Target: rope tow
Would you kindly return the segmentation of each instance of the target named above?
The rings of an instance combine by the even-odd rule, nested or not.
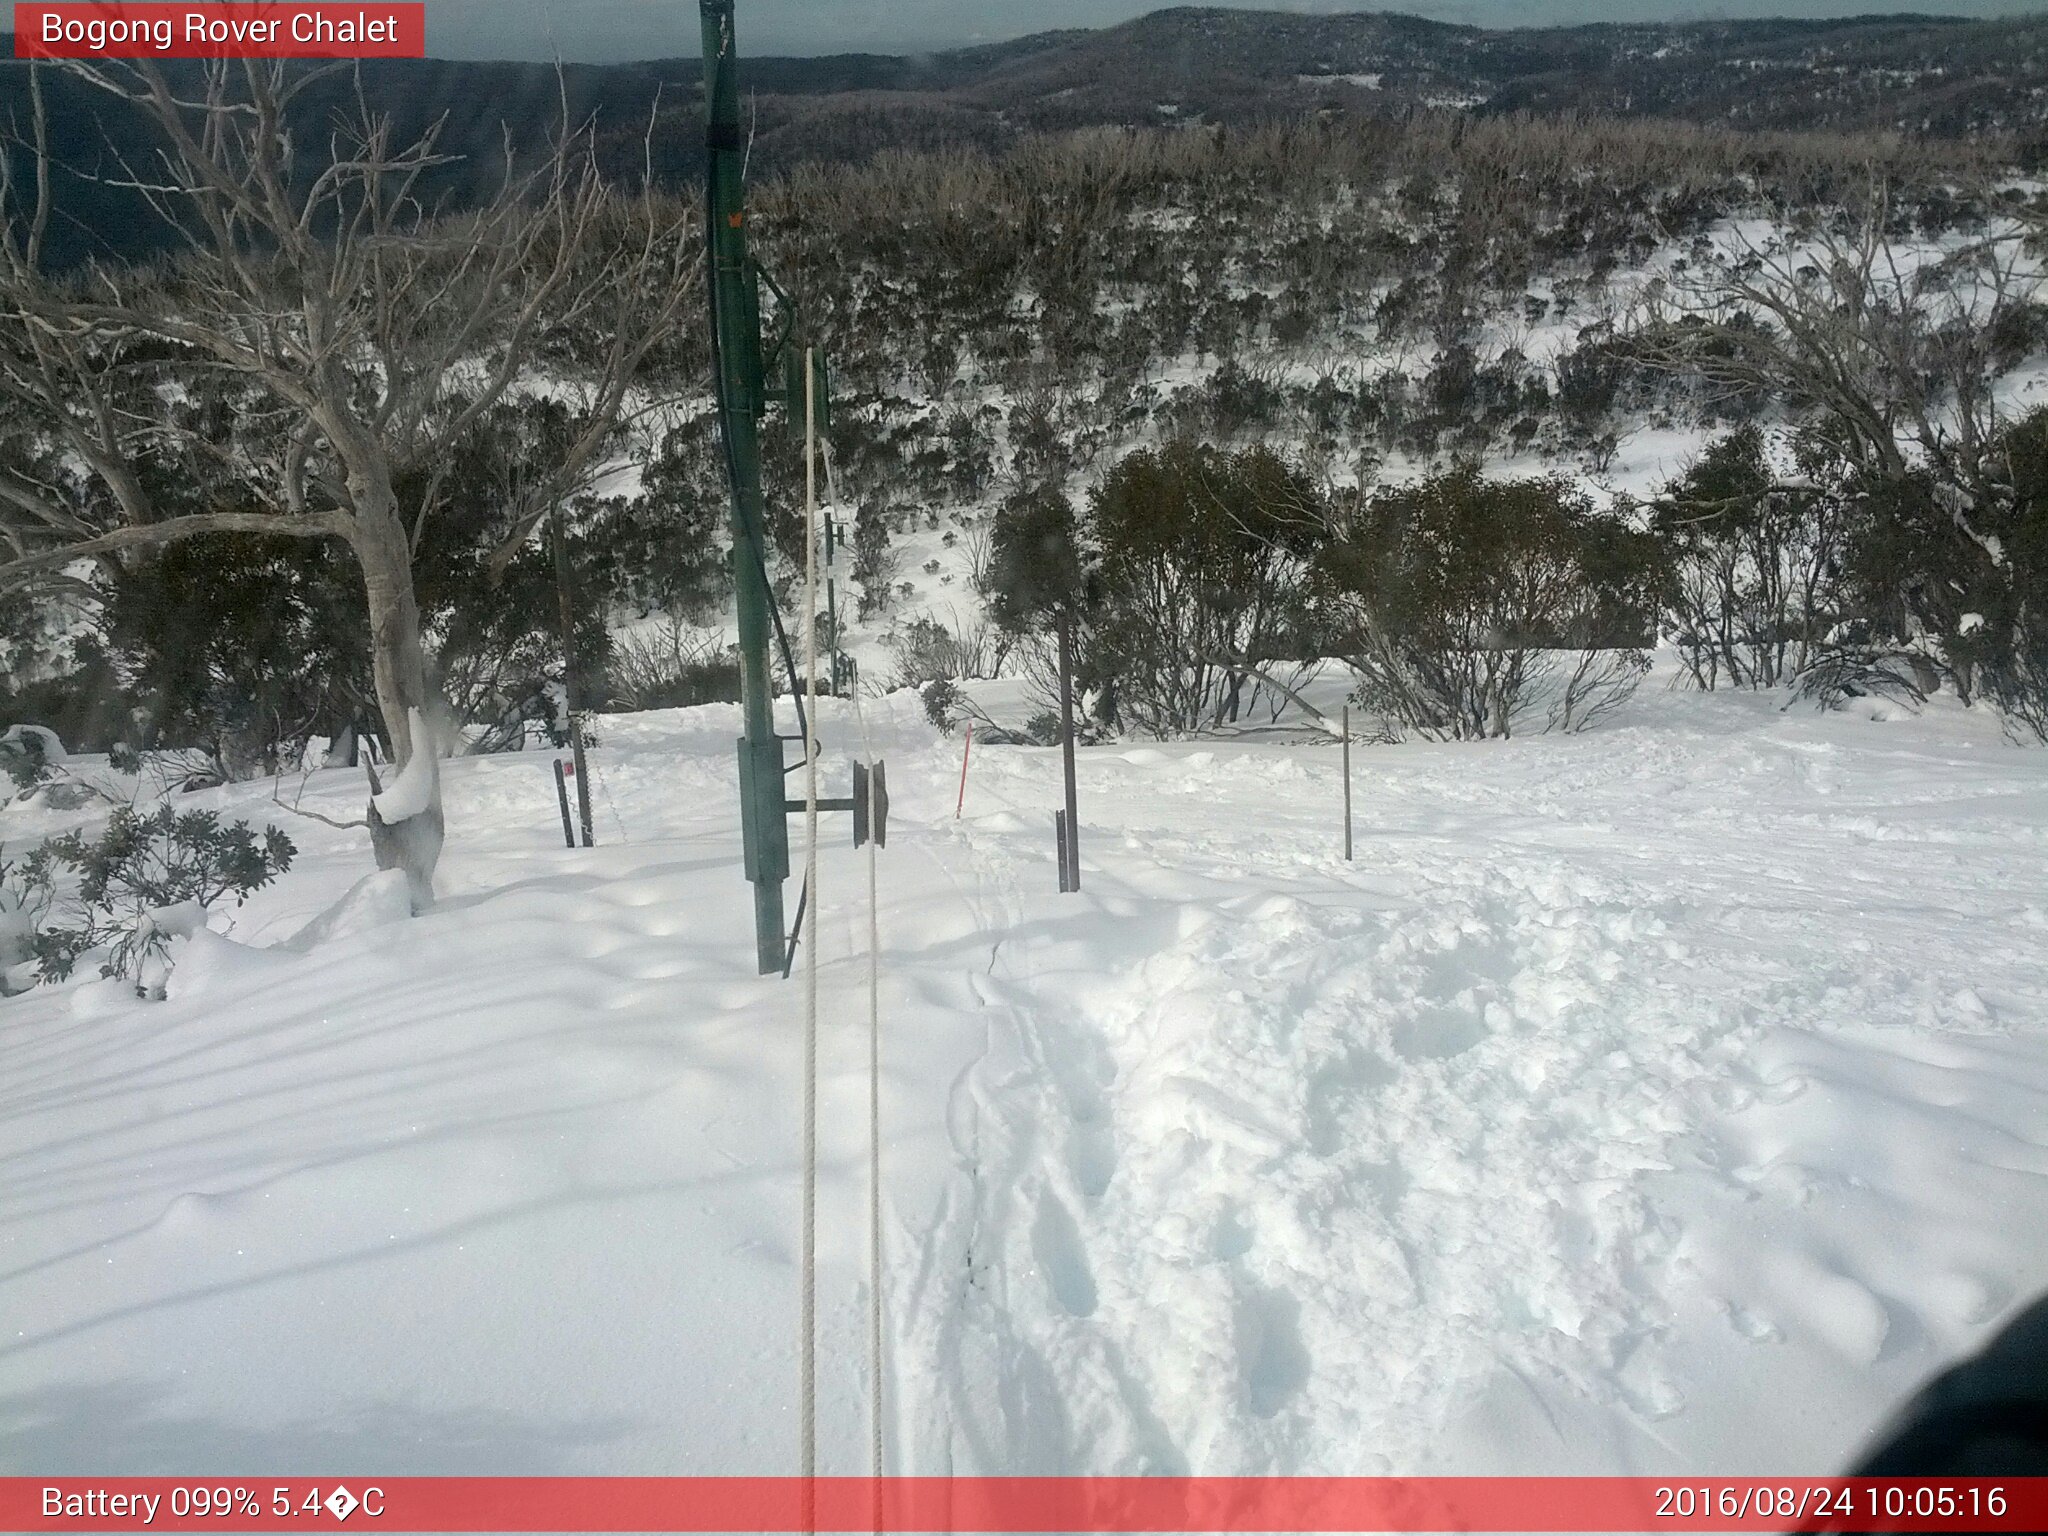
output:
[[[754,887],[758,970],[790,977],[808,919],[812,942],[804,947],[799,1411],[804,1529],[817,1526],[817,1260],[820,866],[819,819],[822,812],[852,812],[855,846],[868,848],[869,1293],[868,1350],[872,1377],[870,1455],[877,1478],[885,1467],[883,1250],[881,1181],[878,849],[886,841],[888,809],[885,766],[874,750],[856,684],[850,692],[862,748],[848,799],[821,799],[818,701],[819,459],[836,506],[830,454],[830,402],[827,363],[803,331],[795,306],[749,252],[745,203],[746,142],[740,120],[733,0],[701,0],[706,120],[705,231],[712,363],[731,505],[732,545],[744,732],[738,744],[741,833],[746,877]],[[774,403],[803,424],[805,534],[801,678],[769,575],[759,420]],[[773,650],[788,674],[804,757],[802,798],[790,799],[786,743],[774,720]],[[785,931],[782,888],[791,871],[788,817],[799,810],[804,816],[806,845],[796,922]],[[775,301],[777,326],[764,344],[763,296]],[[878,1484],[875,1523],[881,1522]]]

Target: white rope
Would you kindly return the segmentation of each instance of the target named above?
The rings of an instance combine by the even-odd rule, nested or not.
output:
[[[869,1048],[869,1282],[870,1296],[869,1341],[871,1398],[871,1467],[875,1485],[872,1513],[875,1532],[882,1530],[882,1501],[880,1479],[885,1475],[884,1388],[885,1383],[880,1079],[881,1035],[879,1000],[879,927],[876,756],[856,678],[851,697],[869,782],[867,842],[868,864],[868,952],[867,957]],[[841,505],[829,440],[822,445],[828,500],[835,506]]]
[[[815,1530],[816,1424],[816,1242],[818,1023],[819,843],[817,705],[817,504],[815,478],[815,406],[814,353],[805,350],[806,526],[804,634],[806,721],[805,727],[807,860],[805,889],[810,910],[811,938],[805,945],[805,990],[802,1281],[802,1472],[805,1479],[804,1502],[805,1530]]]
[[[880,1478],[884,1476],[882,1241],[878,883],[877,800],[874,761],[871,750],[868,755],[868,968],[870,1157],[869,1171],[871,1443],[872,1476],[877,1480],[873,1503],[874,1529],[878,1536],[882,1529]]]

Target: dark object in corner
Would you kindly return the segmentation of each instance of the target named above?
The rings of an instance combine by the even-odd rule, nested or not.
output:
[[[1991,1476],[2048,1476],[2048,1297],[2043,1297],[2012,1319],[1981,1352],[1938,1376],[1913,1398],[1877,1447],[1851,1474],[1860,1477]]]

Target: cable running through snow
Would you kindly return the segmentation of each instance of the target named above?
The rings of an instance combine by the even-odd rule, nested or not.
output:
[[[812,941],[806,946],[805,973],[801,1381],[803,1506],[805,1531],[816,1531],[816,1238],[818,1030],[818,858],[818,756],[816,697],[817,643],[817,505],[815,475],[815,402],[814,353],[808,348],[804,353],[806,514],[804,656],[806,787],[806,890],[814,906]]]

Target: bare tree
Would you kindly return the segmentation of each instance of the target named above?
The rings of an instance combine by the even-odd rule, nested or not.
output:
[[[337,69],[219,62],[175,81],[155,64],[74,66],[83,79],[137,108],[157,135],[153,162],[122,165],[115,179],[145,200],[176,240],[175,255],[147,267],[48,271],[52,154],[37,83],[28,147],[36,181],[0,180],[0,399],[20,449],[0,473],[0,581],[17,581],[92,558],[121,560],[192,535],[230,533],[340,539],[351,551],[365,584],[377,704],[400,771],[422,753],[430,782],[419,814],[387,822],[373,802],[368,818],[380,867],[403,869],[424,906],[443,837],[436,745],[421,726],[438,718],[413,582],[412,559],[441,498],[452,446],[515,390],[569,392],[578,426],[509,510],[494,568],[508,562],[556,500],[579,485],[635,400],[636,377],[690,300],[695,247],[686,210],[648,195],[627,199],[599,179],[584,136],[563,125],[548,154],[522,168],[509,145],[478,206],[452,213],[424,190],[442,165],[435,129],[405,146],[356,91],[353,113],[328,125],[324,157],[305,155],[309,87]],[[200,376],[237,402],[236,419],[195,424],[166,407]],[[232,484],[231,505],[195,505],[153,483],[204,472]]]
[[[2023,224],[1994,215],[1972,238],[1939,246],[1900,241],[1890,191],[1880,183],[1856,208],[1826,210],[1811,228],[1758,240],[1738,234],[1714,256],[1651,296],[1634,326],[1640,354],[1653,366],[1698,382],[1712,401],[1777,399],[1799,413],[1803,438],[1867,507],[1926,504],[1916,521],[1933,532],[1915,570],[1899,570],[1898,629],[1923,666],[1939,663],[1968,698],[1971,666],[1953,643],[1964,625],[1967,583],[1923,579],[1934,565],[2002,572],[2009,557],[1997,529],[2013,509],[2013,492],[2005,463],[1999,379],[2043,339],[2039,276]],[[1798,496],[1812,490],[1810,477],[1775,489]]]
[[[1709,690],[1720,685],[1770,690],[1805,674],[1841,615],[1841,566],[1848,529],[1844,498],[1837,489],[1779,473],[1762,429],[1748,424],[1708,448],[1653,507],[1653,525],[1662,548],[1665,627],[1695,685]]]

